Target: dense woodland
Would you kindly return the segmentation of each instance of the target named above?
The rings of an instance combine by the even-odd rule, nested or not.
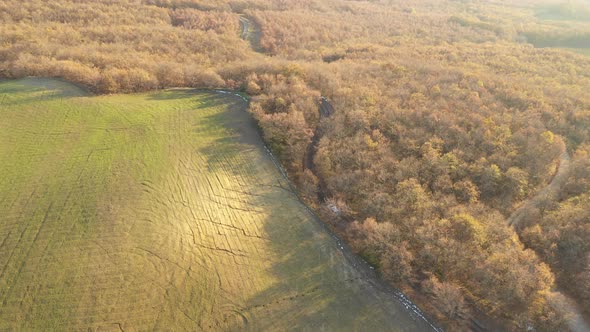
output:
[[[390,0],[368,1],[320,0],[105,0],[15,1],[0,1],[0,76],[6,78],[38,76],[63,78],[80,84],[97,93],[135,92],[176,86],[240,89],[252,97],[250,110],[260,124],[265,137],[305,197],[357,251],[378,268],[384,278],[405,291],[444,326],[453,329],[469,327],[472,319],[495,321],[506,329],[524,329],[533,325],[537,330],[566,329],[565,296],[572,298],[587,315],[590,311],[590,93],[590,58],[580,55],[590,48],[589,4],[584,2],[539,0],[514,1]],[[540,207],[528,212],[525,223],[514,229],[506,222],[513,212],[550,182],[566,150],[572,157],[569,179],[557,197],[548,197]],[[259,46],[240,39],[240,15],[260,27]],[[322,133],[311,169],[305,169],[304,158],[316,130]],[[319,97],[326,96],[337,111],[328,118],[319,118]],[[338,207],[337,216],[325,208],[329,203]]]

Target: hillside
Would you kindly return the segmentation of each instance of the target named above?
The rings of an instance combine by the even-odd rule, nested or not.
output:
[[[262,130],[263,138],[280,161],[306,203],[321,215],[323,221],[376,269],[381,278],[407,294],[448,330],[488,329],[552,331],[574,329],[569,316],[573,311],[590,316],[590,242],[588,166],[590,133],[590,59],[587,54],[590,29],[587,0],[472,0],[388,0],[366,1],[326,0],[145,0],[7,1],[0,3],[0,77],[13,79],[31,76],[63,78],[99,94],[132,93],[178,87],[230,89],[251,96],[249,110]],[[323,118],[317,108],[328,102],[332,115]],[[518,225],[510,225],[518,214]],[[5,134],[13,141],[17,134]]]

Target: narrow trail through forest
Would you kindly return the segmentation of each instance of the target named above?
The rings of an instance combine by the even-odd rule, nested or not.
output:
[[[250,22],[246,17],[242,16],[240,16],[239,21],[240,21],[241,29],[241,36],[240,34],[241,39],[246,40],[248,39],[248,34]]]
[[[422,319],[431,326],[434,331],[443,331],[433,324],[418,307],[400,291],[392,287],[381,278],[370,264],[362,258],[355,254],[349,246],[334,233],[318,215],[314,212],[302,201],[317,222],[336,242],[347,260],[375,290],[394,298],[402,304],[408,311]],[[304,169],[308,169],[318,178],[319,182],[318,198],[320,202],[324,202],[327,197],[325,181],[317,175],[314,159],[318,146],[320,140],[323,135],[321,128],[321,122],[335,113],[335,109],[326,97],[322,96],[318,110],[320,117],[318,124],[315,129],[312,141],[309,145],[304,156]],[[281,172],[286,176],[285,171]],[[277,167],[282,168],[280,167],[277,162]]]
[[[509,225],[513,226],[517,232],[521,229],[523,221],[525,221],[528,214],[540,207],[543,203],[557,198],[566,183],[569,176],[571,163],[571,157],[566,149],[560,156],[558,168],[552,180],[534,196],[525,202],[509,216],[508,221]],[[590,331],[590,325],[586,322],[575,301],[562,292],[556,290],[556,293],[563,297],[565,301],[562,303],[557,303],[553,306],[564,315],[569,316],[569,320],[568,325],[572,332],[586,332]]]
[[[240,38],[250,43],[251,47],[254,51],[259,53],[263,53],[263,50],[260,45],[261,34],[261,30],[254,20],[245,16],[240,16],[240,25],[241,27]]]
[[[320,140],[323,135],[321,128],[321,124],[322,120],[330,117],[334,112],[334,108],[331,104],[326,97],[321,97],[321,101],[320,103],[318,112],[320,117],[317,125],[314,131],[314,136],[312,137],[312,141],[309,145],[304,156],[303,167],[309,170],[317,177],[319,182],[318,199],[321,202],[325,201],[326,197],[326,186],[325,182],[322,178],[318,176],[315,166],[314,162],[314,158],[317,151],[318,145]]]
[[[525,202],[513,213],[508,217],[508,224],[518,230],[529,212],[540,207],[542,203],[558,195],[565,184],[569,175],[571,157],[566,150],[561,156],[557,171],[550,183],[530,199]],[[401,302],[408,309],[428,321],[416,306],[400,292],[394,289],[383,281],[366,261],[354,254],[348,246],[336,235],[316,216],[317,220],[321,225],[336,241],[351,264],[365,277],[367,281],[380,291],[391,294]],[[333,106],[326,97],[321,97],[319,108],[320,117],[313,136],[304,156],[303,165],[304,170],[310,170],[318,179],[318,200],[323,203],[327,198],[327,187],[324,179],[318,176],[314,161],[320,140],[323,135],[321,124],[323,120],[329,118],[335,111]],[[559,305],[559,309],[570,316],[569,328],[575,332],[590,331],[590,327],[585,321],[575,302],[564,294],[560,293],[566,300]],[[240,38],[249,41],[253,50],[263,54],[260,44],[261,30],[252,19],[242,16],[240,18],[241,31]],[[485,332],[485,327],[480,326],[476,321],[472,321],[472,329]],[[281,168],[283,175],[287,176],[277,162],[277,167]],[[308,208],[310,213],[315,216],[314,212]],[[438,329],[431,324],[434,329]]]
[[[566,149],[561,155],[557,171],[550,183],[542,189],[533,197],[524,203],[513,213],[512,213],[508,219],[508,223],[516,229],[518,229],[528,213],[532,210],[538,208],[541,204],[549,199],[556,197],[560,193],[568,178],[571,161],[571,157]]]

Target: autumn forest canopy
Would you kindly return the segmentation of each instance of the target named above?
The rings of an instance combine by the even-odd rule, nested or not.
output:
[[[348,1],[344,0],[58,0],[7,0],[0,2],[0,78],[10,79],[34,76],[67,79],[97,94],[130,93],[177,87],[234,89],[250,96],[250,109],[271,149],[276,154],[308,204],[391,284],[405,292],[442,326],[450,330],[471,328],[475,321],[491,329],[555,331],[571,329],[569,310],[575,307],[586,317],[590,317],[590,74],[590,2],[579,0],[417,0]],[[334,107],[329,116],[319,114],[322,96]]]

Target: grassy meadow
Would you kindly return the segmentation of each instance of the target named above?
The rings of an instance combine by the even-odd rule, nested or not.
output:
[[[426,330],[428,325],[410,315],[395,299],[372,288],[346,260],[336,241],[323,231],[293,193],[267,153],[241,98],[228,94],[181,89],[131,95],[91,96],[67,82],[45,79],[0,80],[0,246],[0,330],[98,330],[102,331],[161,330]]]
[[[580,49],[572,49],[573,52],[574,50],[574,52],[588,56],[590,56],[590,48],[584,48]]]

